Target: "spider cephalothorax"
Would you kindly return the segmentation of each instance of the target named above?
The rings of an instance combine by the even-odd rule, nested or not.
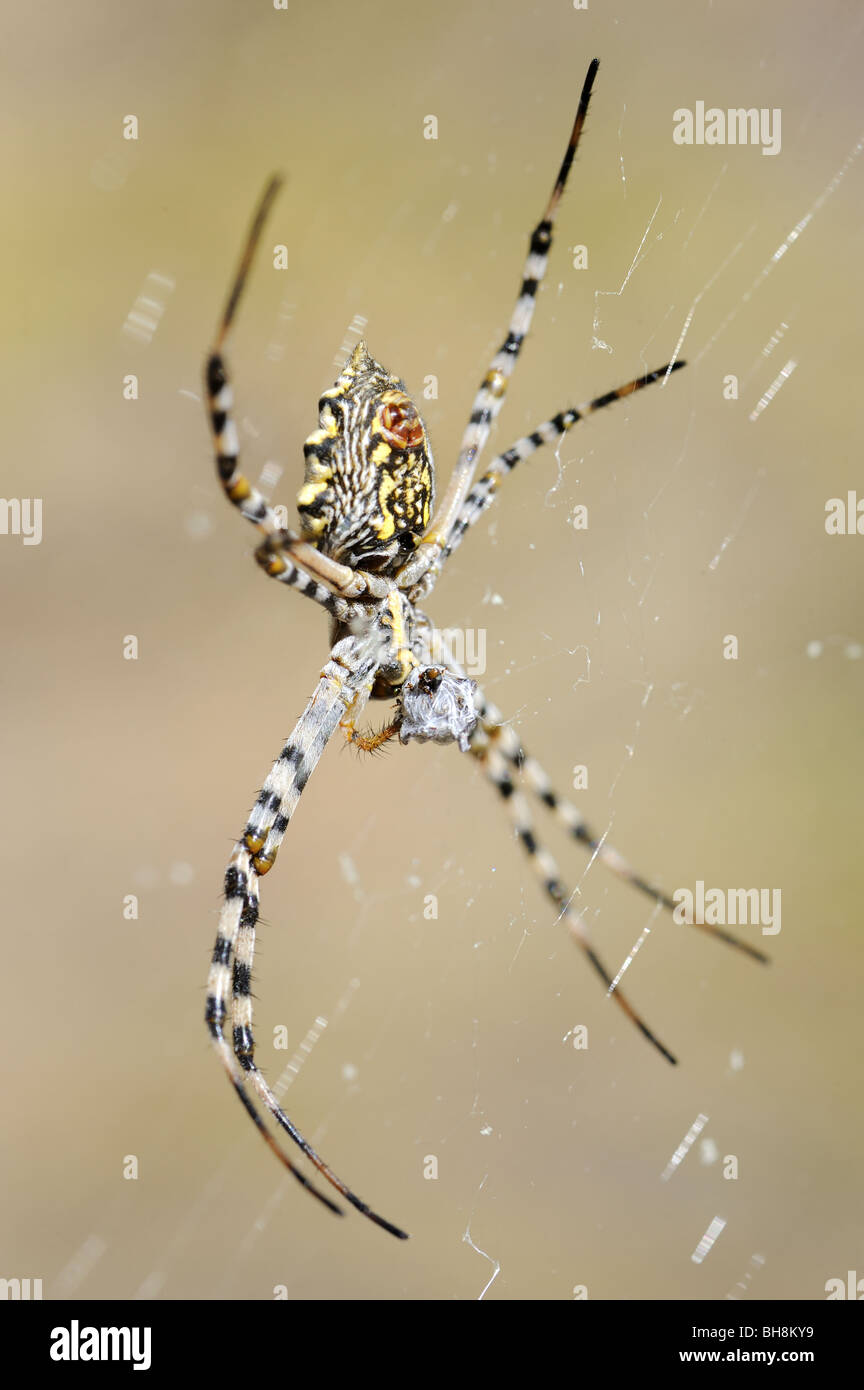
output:
[[[323,393],[319,403],[319,427],[304,444],[306,472],[297,500],[304,538],[338,562],[382,575],[392,575],[416,547],[427,526],[434,503],[434,464],[423,421],[401,380],[384,369],[368,352],[365,342],[358,344],[333,387]]]
[[[359,748],[372,751],[397,735],[401,743],[453,743],[476,760],[506,805],[518,839],[556,912],[619,1007],[669,1062],[676,1061],[635,1010],[597,953],[586,924],[548,851],[537,841],[528,799],[530,795],[597,859],[671,913],[675,901],[633,870],[555,789],[543,769],[523,748],[518,733],[459,664],[454,648],[417,605],[432,590],[440,570],[492,502],[508,473],[545,445],[557,445],[581,419],[656,382],[664,381],[684,363],[677,360],[587,402],[551,415],[488,463],[485,473],[475,481],[477,462],[502,405],[505,389],[531,324],[534,304],[551,248],[553,223],[586,118],[597,61],[589,66],[562,164],[545,210],[530,239],[521,285],[505,338],[480,385],[447,490],[434,515],[434,467],[423,421],[400,380],[381,367],[360,342],[333,387],[320,398],[320,428],[305,442],[306,474],[298,499],[303,536],[286,529],[265,496],[241,471],[232,390],[221,351],[280,178],[269,181],[256,213],[206,367],[206,392],[219,476],[227,497],[263,536],[254,556],[267,574],[321,605],[331,618],[331,652],[308,704],[267,777],[232,853],[208,982],[206,1022],[215,1047],[244,1108],[286,1168],[332,1210],[340,1210],[299,1168],[264,1122],[269,1115],[331,1186],[366,1217],[401,1239],[406,1233],[373,1211],[333,1172],[293,1123],[255,1061],[251,989],[260,878],[270,870],[309,777],[338,728]],[[354,723],[374,697],[395,701],[393,720],[375,735],[359,734]],[[696,923],[699,929],[764,961],[762,952],[717,927]],[[549,601],[570,602],[564,574]],[[412,831],[411,806],[401,812]]]

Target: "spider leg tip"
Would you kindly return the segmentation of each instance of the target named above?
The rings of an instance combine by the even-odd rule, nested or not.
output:
[[[399,1240],[405,1241],[410,1239],[410,1234],[385,1219],[377,1214],[371,1212],[367,1209],[363,1214],[369,1216],[371,1220]]]

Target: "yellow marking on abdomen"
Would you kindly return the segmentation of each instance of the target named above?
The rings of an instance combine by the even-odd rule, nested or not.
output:
[[[311,506],[319,495],[327,489],[329,483],[324,479],[314,481],[308,481],[303,484],[299,490],[297,496],[297,503],[298,507],[307,507]]]

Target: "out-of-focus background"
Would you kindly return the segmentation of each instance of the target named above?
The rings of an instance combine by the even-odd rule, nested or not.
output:
[[[825,535],[825,502],[861,486],[862,12],[846,3],[560,4],[267,4],[163,3],[20,7],[4,48],[4,497],[43,500],[41,544],[3,534],[4,1152],[2,1276],[42,1278],[45,1297],[290,1298],[573,1298],[823,1298],[826,1280],[860,1268],[861,699],[864,659],[860,537]],[[534,327],[492,444],[501,450],[547,415],[681,355],[688,370],[587,423],[519,469],[452,563],[428,607],[438,624],[486,634],[484,685],[564,793],[583,764],[590,784],[573,799],[643,873],[667,885],[782,889],[782,931],[766,938],[768,969],[672,923],[538,817],[603,954],[616,970],[651,923],[625,986],[681,1064],[666,1066],[609,1001],[541,894],[500,805],[472,761],[451,748],[397,747],[375,761],[329,748],[266,883],[256,979],[259,1060],[274,1080],[291,1064],[288,1111],[359,1193],[413,1234],[399,1245],[355,1214],[338,1222],[303,1194],[254,1134],[208,1046],[201,1016],[224,865],[258,787],[313,687],[328,647],[324,615],[257,572],[253,535],[217,489],[200,392],[200,368],[256,196],[273,169],[287,174],[229,349],[248,473],[283,471],[272,496],[292,508],[317,401],[360,317],[372,351],[419,396],[445,481],[476,386],[506,327],[527,243],[563,151],[586,66],[596,53],[602,64]],[[782,150],[674,143],[673,112],[700,103],[781,111]],[[661,1175],[694,1124],[701,1133],[665,1182]],[[691,1258],[715,1218],[726,1223],[700,1263]],[[274,244],[289,247],[289,269],[272,268]]]

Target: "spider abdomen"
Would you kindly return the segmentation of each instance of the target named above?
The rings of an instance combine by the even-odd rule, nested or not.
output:
[[[304,538],[337,562],[388,576],[394,574],[415,549],[428,524],[434,503],[434,464],[423,420],[400,379],[386,371],[368,352],[363,341],[356,348],[333,387],[323,393],[319,403],[320,427],[305,442],[306,473],[297,501]]]

